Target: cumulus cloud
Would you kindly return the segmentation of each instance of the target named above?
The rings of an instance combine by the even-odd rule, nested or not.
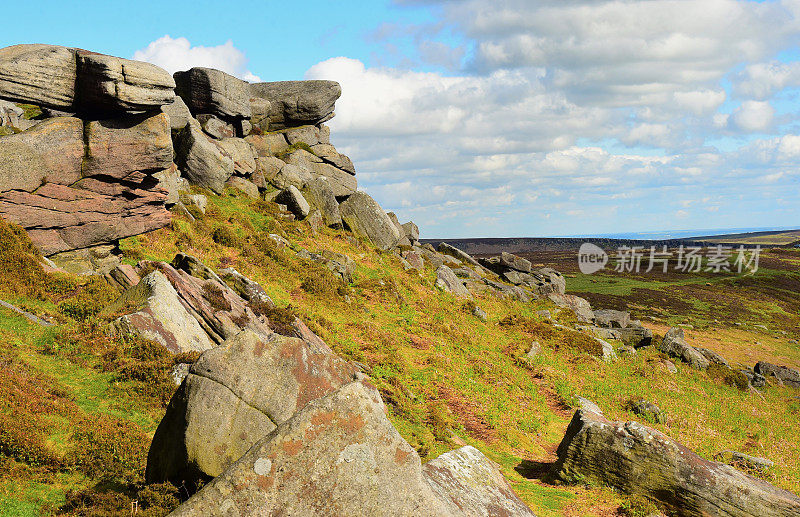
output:
[[[188,39],[182,37],[176,38],[166,35],[150,43],[144,48],[134,52],[133,59],[153,63],[172,73],[189,69],[193,67],[203,67],[214,68],[251,82],[258,82],[262,80],[247,69],[248,60],[243,51],[236,48],[231,40],[221,45],[208,47],[204,46],[192,46]]]
[[[746,101],[733,112],[730,121],[739,129],[746,132],[762,132],[767,130],[771,127],[773,120],[775,111],[771,105],[767,102],[761,101]]]
[[[800,63],[783,63],[775,61],[765,63],[758,63],[747,66],[742,72],[736,75],[734,85],[734,91],[739,95],[761,100],[769,98],[777,92],[789,86],[800,87]]]

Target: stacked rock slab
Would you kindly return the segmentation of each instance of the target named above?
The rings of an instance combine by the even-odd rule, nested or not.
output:
[[[173,151],[168,119],[160,109],[174,100],[174,81],[165,71],[153,65],[64,47],[35,44],[0,48],[0,99],[31,104],[76,115],[45,119],[21,133],[0,137],[0,216],[21,225],[44,255],[94,246],[166,226],[170,218],[165,206],[167,195],[158,177],[171,169]]]

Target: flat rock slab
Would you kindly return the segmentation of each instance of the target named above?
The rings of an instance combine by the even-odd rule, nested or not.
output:
[[[177,72],[173,75],[176,85],[176,92],[184,101],[194,115],[205,113],[215,115],[226,121],[249,118],[251,117],[249,84],[244,81],[222,71],[209,68],[196,67],[187,71]]]
[[[339,84],[333,81],[315,80],[311,81],[289,81],[258,83],[250,84],[251,96],[269,100],[270,108],[268,117],[270,130],[281,129],[289,127],[323,123],[333,117],[335,101],[341,96],[341,88]]]
[[[635,422],[613,422],[594,412],[577,410],[557,451],[558,458],[550,475],[564,482],[590,482],[615,488],[627,494],[639,494],[659,500],[673,509],[679,516],[785,517],[800,515],[800,498],[759,479],[747,475],[727,465],[703,459],[692,451],[663,434]]]

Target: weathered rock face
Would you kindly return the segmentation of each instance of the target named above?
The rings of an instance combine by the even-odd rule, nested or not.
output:
[[[319,210],[326,226],[337,228],[342,228],[342,219],[338,204],[333,190],[326,178],[316,178],[306,183],[305,188],[306,197],[311,204]]]
[[[741,517],[786,517],[800,514],[800,498],[763,481],[746,475],[727,465],[705,460],[690,450],[659,432],[634,422],[613,422],[596,413],[580,410],[575,414],[557,451],[558,459],[551,472],[551,476],[566,482],[582,480],[612,487],[629,494],[639,494],[654,498],[671,507],[677,515],[690,516],[727,515]]]
[[[166,348],[175,353],[207,350],[213,347],[213,343],[194,317],[184,308],[178,295],[172,286],[162,273],[155,270],[125,292],[121,298],[107,310],[112,313],[122,307],[134,307],[134,311],[115,320],[112,325],[116,331],[125,334],[132,334],[157,341]]]
[[[467,446],[444,454],[422,466],[423,472],[426,479],[441,500],[446,503],[451,514],[467,517],[495,517],[499,516],[520,517],[535,517],[532,511],[519,499],[494,463],[474,447]]]
[[[174,97],[174,82],[164,70],[154,65],[60,46],[31,44],[13,46],[0,49],[0,98],[39,105],[67,112],[76,112],[106,115],[121,112],[133,112],[154,110],[165,104],[171,103]]]
[[[322,342],[311,342],[276,334],[260,335],[250,331],[244,331],[204,354],[189,370],[189,374],[171,402],[167,412],[155,435],[149,454],[147,476],[149,481],[176,480],[190,480],[199,473],[208,477],[216,477],[238,459],[254,444],[312,401],[324,396],[353,380],[356,369],[338,357]]]
[[[620,311],[608,309],[601,309],[593,311],[597,325],[601,327],[614,328],[626,328],[630,322],[630,313],[624,311]]]
[[[129,60],[85,51],[77,50],[76,106],[80,111],[101,113],[150,111],[173,102],[175,82],[167,72],[159,67],[150,63]]]
[[[392,222],[376,201],[364,192],[357,192],[340,204],[340,211],[343,221],[355,235],[369,239],[377,247],[385,250],[394,247],[400,239],[400,233]]]
[[[335,101],[341,96],[341,88],[338,83],[331,81],[283,81],[279,82],[256,83],[250,85],[251,96],[269,100],[270,108],[268,117],[269,121],[269,130],[312,124],[320,124],[333,117]]]
[[[176,140],[176,146],[175,150],[178,161],[178,165],[191,183],[208,188],[218,194],[222,194],[226,181],[234,174],[234,164],[233,159],[225,155],[221,150],[210,138],[205,135],[197,122],[193,120],[181,131]]]
[[[176,86],[176,92],[184,101],[194,115],[203,114],[215,115],[224,120],[228,121],[245,119],[251,116],[249,87],[248,83],[224,72],[208,68],[196,67],[186,71],[173,74]]]
[[[161,113],[124,116],[118,119],[84,122],[77,118],[63,117],[46,120],[25,132],[0,139],[0,215],[23,226],[39,249],[46,255],[108,242],[163,227],[171,218],[164,205],[168,193],[159,187],[159,180],[153,175],[172,166],[172,148],[167,117]]]
[[[657,348],[668,355],[682,360],[697,369],[704,370],[710,365],[710,361],[702,354],[691,346],[686,343],[683,330],[677,327],[673,327],[667,333],[661,342],[656,344]]]
[[[451,515],[423,477],[419,456],[400,436],[388,420],[378,392],[371,386],[357,380],[309,405],[252,448],[238,461],[171,514],[176,517],[194,515],[224,516],[231,515],[246,516],[290,514],[297,517],[327,515],[405,516],[412,515],[438,516]]]

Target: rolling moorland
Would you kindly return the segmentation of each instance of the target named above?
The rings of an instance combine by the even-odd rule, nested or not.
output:
[[[738,274],[692,273],[579,273],[575,251],[550,250],[472,257],[449,245],[422,245],[414,223],[401,224],[356,187],[354,165],[332,147],[324,122],[331,117],[339,86],[330,82],[246,83],[215,70],[195,69],[170,76],[151,65],[61,47],[23,46],[0,50],[0,98],[8,98],[0,154],[0,181],[0,515],[248,515],[293,512],[298,515],[532,515],[540,516],[795,515],[800,507],[800,378],[793,377],[800,366],[800,250],[782,246],[762,250],[758,272]],[[71,97],[27,70],[43,61],[86,91]]]

